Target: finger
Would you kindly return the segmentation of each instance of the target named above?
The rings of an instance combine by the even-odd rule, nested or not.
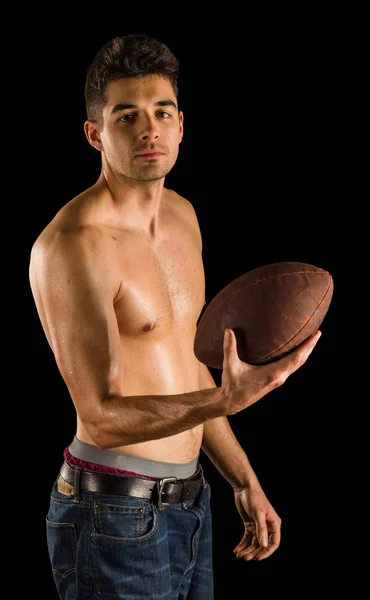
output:
[[[322,334],[321,330],[317,330],[314,334],[310,336],[296,348],[292,353],[296,352],[297,354],[302,353],[307,355],[307,357],[310,355],[313,350]]]
[[[257,511],[254,518],[255,522],[255,532],[257,539],[258,545],[261,547],[267,547],[269,542],[268,535],[268,529],[266,521],[266,515],[265,511]]]
[[[257,538],[254,545],[250,546],[239,552],[235,555],[239,559],[243,559],[247,561],[255,560],[260,561],[270,556],[278,549],[279,545],[270,540],[269,545],[265,548],[260,548]]]
[[[268,547],[267,548],[263,548],[255,557],[257,561],[263,560],[264,559],[270,556],[278,549],[279,545],[271,543],[270,543]]]
[[[234,553],[237,554],[242,551],[243,551],[248,548],[253,544],[253,540],[257,539],[255,538],[254,534],[245,534],[242,539],[234,549]]]
[[[265,548],[267,547],[269,542],[268,539],[268,531],[265,522],[261,523],[257,523],[257,536],[260,547]]]
[[[239,360],[237,349],[237,344],[236,337],[232,329],[226,328],[224,332],[224,341],[223,345],[224,355],[224,364],[226,359],[227,362],[235,359]]]
[[[308,338],[297,347],[293,350],[290,351],[287,355],[280,359],[278,361],[282,367],[286,364],[288,369],[288,373],[292,373],[305,363],[308,358],[316,345],[316,344],[321,336],[321,331],[318,330],[317,332]]]
[[[256,527],[254,522],[250,522],[245,524],[244,522],[245,528],[242,539],[240,541],[234,549],[235,554],[250,547],[251,545],[255,544],[257,539],[256,534]]]
[[[267,548],[270,543],[279,544],[280,540],[280,530],[279,519],[275,518],[269,519],[269,525],[267,525],[266,519],[266,515],[264,511],[257,511],[255,517],[256,530],[256,534],[258,541],[261,548]]]
[[[268,535],[268,545],[264,547],[260,548],[260,552],[255,556],[256,560],[262,560],[270,556],[280,546],[281,538],[281,529],[277,520],[270,523],[270,533],[266,535]]]
[[[244,551],[237,554],[237,559],[242,559],[246,561],[250,561],[255,559],[259,554],[261,551],[260,547],[256,546],[254,546],[249,548]]]
[[[272,546],[277,547],[280,545],[281,539],[281,528],[277,522],[273,522],[271,525],[271,530],[269,536],[269,545]]]
[[[255,559],[256,556],[261,552],[261,548],[259,544],[257,536],[253,536],[253,538],[251,542],[248,546],[241,549],[236,553],[236,557],[239,559],[243,559],[247,561]]]

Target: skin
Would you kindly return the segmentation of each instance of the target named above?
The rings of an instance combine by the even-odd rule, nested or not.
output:
[[[288,377],[304,364],[317,342],[319,332],[286,357],[272,364],[255,367],[239,360],[234,332],[225,330],[222,384],[217,387],[207,367],[198,361],[192,351],[197,321],[205,302],[205,277],[202,260],[202,239],[195,211],[188,200],[164,187],[165,177],[176,162],[184,129],[184,118],[170,83],[161,76],[120,79],[109,84],[102,125],[86,121],[84,128],[87,140],[101,154],[102,170],[96,183],[62,207],[33,244],[30,263],[30,282],[39,317],[60,373],[66,384],[76,411],[76,435],[80,440],[103,449],[112,449],[155,460],[183,463],[193,460],[202,448],[219,471],[233,487],[236,505],[246,531],[234,551],[239,558],[260,560],[271,555],[280,545],[281,520],[266,497],[244,451],[232,432],[227,417],[247,408],[284,383]]]

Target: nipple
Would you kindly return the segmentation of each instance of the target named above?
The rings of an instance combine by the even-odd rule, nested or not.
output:
[[[154,329],[155,327],[155,322],[151,321],[143,326],[143,331],[150,331]]]

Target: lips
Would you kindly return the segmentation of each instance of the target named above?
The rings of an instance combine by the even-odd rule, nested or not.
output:
[[[156,158],[162,155],[164,153],[157,151],[147,151],[149,152],[145,152],[138,154],[138,156],[146,158]]]

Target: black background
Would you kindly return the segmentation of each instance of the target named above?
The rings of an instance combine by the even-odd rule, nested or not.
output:
[[[86,68],[101,45],[111,37],[128,33],[148,33],[166,42],[181,61],[179,107],[184,111],[184,136],[178,162],[165,183],[189,199],[196,209],[203,235],[207,302],[231,280],[256,266],[279,261],[302,261],[328,270],[334,278],[334,297],[321,329],[323,334],[307,364],[281,387],[244,412],[230,418],[230,423],[251,462],[270,501],[282,519],[282,543],[274,555],[262,563],[237,561],[232,550],[242,537],[242,523],[236,509],[231,488],[202,454],[202,462],[212,487],[216,600],[244,597],[230,589],[262,591],[273,584],[282,594],[296,580],[306,589],[319,583],[322,592],[333,583],[326,577],[328,545],[331,537],[330,508],[334,500],[333,463],[338,461],[338,449],[335,444],[335,424],[338,408],[337,305],[341,287],[338,258],[339,237],[336,200],[342,179],[336,163],[337,137],[337,61],[328,21],[280,21],[275,29],[273,21],[249,23],[245,30],[178,31],[175,27],[163,28],[121,23],[116,16],[103,25],[95,14],[95,27],[50,18],[48,27],[28,30],[24,48],[28,69],[22,68],[21,106],[27,96],[27,119],[20,108],[23,151],[28,153],[28,169],[23,175],[31,195],[27,203],[26,262],[34,239],[64,203],[96,181],[100,171],[100,156],[86,141],[83,130],[85,115],[83,89]],[[70,443],[75,431],[75,413],[39,323],[29,287],[27,291],[28,323],[30,327],[30,382],[32,431],[32,464],[37,467],[37,487],[32,468],[27,475],[32,500],[32,552],[30,568],[37,574],[37,588],[47,600],[56,600],[46,549],[45,522],[50,490],[59,467],[64,448]],[[217,384],[221,372],[213,371]],[[331,560],[336,550],[330,547]]]

